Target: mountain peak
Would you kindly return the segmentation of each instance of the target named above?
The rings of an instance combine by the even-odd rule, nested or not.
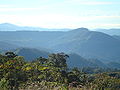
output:
[[[4,24],[9,25],[11,25],[11,23],[0,23],[4,25]]]
[[[4,26],[11,27],[18,27],[16,25],[9,23],[1,23],[0,26]]]
[[[87,28],[82,27],[80,28],[74,29],[76,30],[80,30],[89,31]]]
[[[85,28],[81,27],[83,28],[78,28],[68,32],[73,32],[71,33],[75,32],[73,33],[77,32],[76,33],[80,32],[81,33],[83,32],[87,32],[90,31],[86,28]]]

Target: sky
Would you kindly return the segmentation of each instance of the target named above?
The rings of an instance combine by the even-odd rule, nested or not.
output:
[[[78,28],[82,27],[91,28],[120,28],[120,0],[0,0],[0,23],[10,23],[18,25],[27,26],[34,26],[46,28]]]

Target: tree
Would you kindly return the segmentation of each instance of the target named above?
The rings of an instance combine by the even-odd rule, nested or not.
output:
[[[66,55],[68,54],[62,53],[53,54],[55,53],[51,54],[50,54],[48,58],[48,62],[52,64],[50,65],[56,66],[54,67],[65,68],[63,69],[67,68],[66,59],[70,56]]]
[[[13,58],[17,56],[14,52],[6,52],[5,55],[9,58]]]
[[[42,65],[46,64],[48,60],[46,58],[40,57],[36,59],[38,60],[34,61],[39,63],[38,64]]]

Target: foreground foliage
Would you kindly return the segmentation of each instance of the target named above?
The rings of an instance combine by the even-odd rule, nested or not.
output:
[[[75,68],[69,70],[67,66],[66,61],[69,56],[63,53],[51,54],[50,54],[48,58],[46,58],[40,57],[35,60],[31,62],[26,62],[22,56],[18,56],[12,52],[8,52],[4,55],[0,55],[0,90],[69,90],[77,90],[75,89],[82,90],[82,89],[86,90],[90,89],[91,90],[119,90],[120,88],[120,74],[119,70],[107,70],[110,72],[102,72],[102,69],[98,68],[93,69],[92,70],[96,71],[92,73],[86,73],[88,72],[92,69],[91,68],[85,68],[81,69]]]

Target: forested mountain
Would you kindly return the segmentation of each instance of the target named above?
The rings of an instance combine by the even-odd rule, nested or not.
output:
[[[88,31],[88,29],[83,28],[79,28],[81,29],[77,29],[72,31],[67,32],[66,34],[61,37],[55,40],[57,41],[53,42],[52,41],[53,45],[52,48],[59,51],[70,52],[74,52],[84,57],[89,58],[98,58],[103,61],[105,62],[114,60],[115,61],[119,60],[120,56],[119,57],[120,50],[120,46],[119,48],[120,42],[120,41],[116,39],[109,35],[99,32],[92,31]],[[58,41],[60,42],[57,42]]]
[[[20,46],[13,44],[8,43],[3,41],[0,41],[0,50],[4,51],[5,50],[9,50],[19,48]]]
[[[81,67],[79,68],[88,67],[103,67],[101,68],[109,67],[100,61],[95,59],[93,59],[89,60],[84,58],[77,54],[73,53],[72,53],[67,55],[69,55],[69,57],[67,61],[68,67],[72,67],[70,68],[77,67]]]
[[[34,57],[36,57],[41,54],[36,54],[41,52],[39,52],[39,50],[42,51],[44,51],[44,47],[46,52],[46,50],[53,52],[64,52],[69,54],[74,53],[87,59],[97,59],[101,62],[106,63],[114,61],[114,62],[118,62],[120,59],[120,41],[113,36],[100,32],[94,31],[89,31],[88,29],[84,28],[80,28],[76,29],[68,31],[30,31],[0,31],[0,44],[2,44],[2,42],[6,42],[10,45],[4,44],[6,45],[0,45],[0,48],[3,49],[7,50],[12,49],[17,49],[19,45],[19,47],[36,48],[34,52],[34,49],[29,51],[30,50],[27,50],[27,53],[30,54],[30,53],[34,54],[38,55]],[[26,52],[26,50],[23,49],[21,49],[17,51],[21,52]],[[25,56],[26,54],[22,54],[22,56]],[[38,49],[38,51],[37,51],[36,49]],[[42,50],[41,49],[42,47]]]
[[[42,57],[47,58],[49,53],[49,52],[36,49],[32,48],[19,48],[13,51],[17,54],[17,55],[22,56],[26,59],[24,60],[30,61],[34,60],[40,57]]]
[[[23,47],[34,47],[32,48],[37,47],[43,47],[48,48],[49,44],[48,46],[48,42],[54,41],[56,38],[61,37],[64,33],[65,35],[65,32],[53,31],[55,32],[51,31],[40,31],[42,32],[36,31],[8,31],[10,32],[6,31],[0,31],[0,41],[5,41],[9,43],[11,43],[22,46]]]
[[[81,68],[86,67],[94,67],[109,68],[120,68],[119,65],[119,63],[117,62],[113,62],[115,63],[111,62],[107,63],[109,64],[102,63],[105,61],[101,62],[100,60],[94,59],[88,59],[84,58],[79,55],[75,53],[68,53],[67,55],[70,57],[67,59],[67,63],[69,68],[77,67]],[[41,57],[46,58],[47,58],[50,53],[54,53],[52,52],[48,52],[44,50],[40,50],[33,48],[19,48],[17,49],[13,49],[9,50],[12,51],[16,54],[20,56],[23,56],[25,60],[30,61],[36,60],[36,59]],[[7,51],[7,50],[1,53],[5,54],[3,53]]]

